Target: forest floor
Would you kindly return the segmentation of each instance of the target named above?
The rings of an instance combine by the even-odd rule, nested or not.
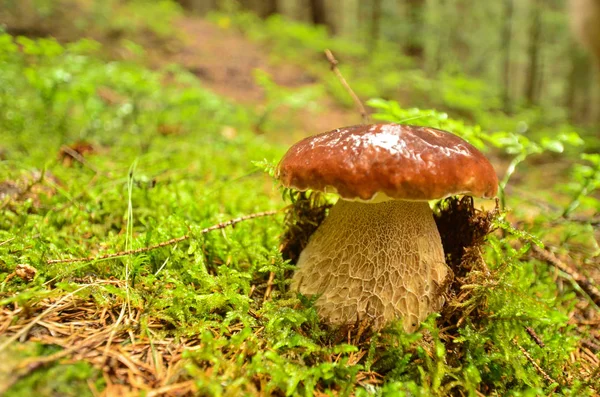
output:
[[[8,336],[0,341],[10,359],[0,363],[0,383],[15,383],[11,395],[20,395],[43,383],[56,390],[76,384],[86,394],[124,395],[144,390],[150,395],[178,395],[198,393],[220,395],[288,393],[311,387],[324,395],[337,388],[340,394],[358,385],[368,391],[382,384],[382,374],[407,373],[401,380],[418,379],[417,368],[432,376],[431,387],[442,395],[448,378],[478,365],[490,383],[481,386],[493,385],[489,363],[514,363],[515,370],[502,366],[501,377],[510,377],[513,370],[540,390],[555,390],[554,381],[542,368],[568,388],[578,370],[590,384],[597,373],[600,335],[589,328],[600,323],[600,317],[589,299],[558,302],[569,317],[567,327],[555,325],[563,322],[548,305],[556,298],[546,286],[560,290],[560,297],[571,293],[572,281],[546,260],[536,260],[512,249],[523,245],[516,239],[496,239],[495,247],[515,261],[505,280],[481,285],[495,294],[468,321],[475,320],[490,340],[472,339],[479,350],[496,354],[478,354],[472,367],[461,367],[458,344],[436,345],[427,340],[417,348],[394,345],[394,339],[359,340],[342,349],[332,345],[308,310],[290,296],[286,282],[289,271],[278,250],[281,219],[263,218],[212,234],[201,230],[238,216],[281,207],[278,192],[273,192],[272,181],[250,166],[253,161],[280,156],[284,146],[303,136],[361,122],[358,111],[341,106],[328,94],[321,94],[316,108],[277,109],[271,117],[280,121],[264,131],[247,129],[232,137],[226,130],[237,121],[226,117],[211,122],[212,112],[228,109],[226,101],[212,108],[189,111],[185,100],[166,102],[159,108],[181,126],[176,138],[155,128],[152,108],[129,129],[120,128],[117,137],[73,163],[59,157],[48,168],[50,177],[63,181],[40,207],[24,203],[34,183],[22,177],[27,188],[13,201],[8,191],[0,204],[10,209],[6,236],[0,234],[0,252],[13,262],[39,264],[38,270],[18,265],[0,289],[7,296],[0,317],[0,332]],[[278,87],[294,92],[323,84],[322,78],[293,63],[275,60],[268,49],[234,30],[196,17],[183,17],[176,21],[178,39],[174,46],[148,54],[155,67],[178,63],[198,77],[203,87],[257,112],[274,100],[256,78],[256,69],[264,70]],[[143,247],[185,234],[185,238],[171,249],[154,250],[116,260],[45,262],[55,258],[93,256],[123,247]],[[566,166],[560,163],[550,171],[546,166],[518,181],[515,191],[524,201],[533,188],[564,172]],[[558,352],[566,351],[561,334],[575,328],[581,329],[581,347],[556,363]],[[525,291],[545,303],[538,308],[524,299],[522,306],[495,303],[498,297],[513,297],[515,292]],[[522,323],[535,330],[548,347],[527,338]],[[150,139],[139,151],[138,122]],[[48,280],[36,290],[25,289],[27,279],[40,280]],[[531,206],[542,212],[547,204],[531,194]],[[418,358],[409,369],[399,367],[408,354]],[[578,260],[559,252],[559,259],[574,267]],[[10,288],[23,288],[24,293],[9,297]],[[504,323],[493,310],[516,320]],[[37,339],[41,345],[10,342]],[[495,158],[501,172],[507,160]],[[271,196],[256,193],[266,185]],[[520,219],[523,224],[533,223],[533,216]],[[504,327],[514,334],[509,344]],[[527,281],[534,274],[548,279]],[[472,380],[460,378],[466,389]],[[330,68],[323,55],[322,70]],[[205,139],[210,143],[199,146],[198,139]],[[599,281],[600,274],[587,272]]]

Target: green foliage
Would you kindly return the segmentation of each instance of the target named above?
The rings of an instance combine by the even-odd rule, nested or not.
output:
[[[113,32],[128,37],[134,37],[141,32],[146,31],[155,35],[159,39],[169,39],[178,34],[172,23],[175,18],[179,17],[182,13],[181,9],[176,2],[169,0],[132,0],[124,1],[108,0],[110,1],[94,2],[93,8],[93,12],[87,16],[87,23],[97,24],[99,29],[109,32]],[[85,21],[78,21],[81,25]]]
[[[6,351],[0,366],[0,389],[4,396],[16,397],[29,394],[42,395],[70,395],[93,396],[90,385],[100,389],[105,386],[99,370],[87,363],[82,362],[59,364],[50,363],[38,369],[29,376],[23,377],[32,368],[23,368],[21,360],[28,359],[33,363],[37,360],[46,358],[56,353],[60,352],[60,348],[50,345],[43,345],[39,343],[29,342],[12,346]],[[8,391],[4,388],[10,384],[11,379],[10,375],[17,375],[17,380]]]
[[[215,129],[225,119],[234,126],[245,121],[248,116],[245,110],[232,106],[208,91],[199,89],[198,81],[184,70],[174,67],[158,72],[142,69],[131,63],[105,63],[92,56],[99,44],[89,41],[82,41],[63,47],[52,39],[32,40],[19,37],[20,52],[9,35],[1,35],[0,42],[2,49],[0,78],[1,94],[0,128],[9,131],[20,131],[19,135],[9,134],[7,140],[46,139],[48,144],[55,147],[75,139],[87,139],[91,137],[100,142],[109,143],[117,133],[136,137],[135,141],[144,142],[138,138],[153,135],[162,129],[171,127],[179,131],[195,131],[198,127],[197,119],[205,119],[201,129]],[[162,83],[167,79],[171,80],[168,86]],[[33,146],[27,149],[34,151],[40,148]]]
[[[225,13],[213,12],[209,15],[209,19],[213,20],[226,29],[231,25],[242,30],[253,40],[268,42],[274,45],[273,52],[282,57],[299,57],[298,49],[314,54],[322,53],[327,48],[340,51],[350,55],[358,55],[366,51],[362,47],[353,45],[350,41],[336,39],[331,37],[324,26],[312,26],[302,23],[295,22],[276,14],[271,16],[266,20],[262,20],[255,14],[251,12],[238,10],[236,7],[230,8]]]
[[[360,96],[367,97],[382,95],[390,95],[396,93],[399,85],[405,81],[404,68],[411,64],[410,59],[400,55],[391,43],[383,44],[380,52],[370,53],[365,46],[353,40],[329,36],[324,26],[312,26],[285,18],[279,15],[273,15],[263,21],[251,12],[238,11],[234,8],[225,13],[213,12],[208,16],[224,28],[234,27],[241,30],[250,38],[268,45],[275,61],[290,61],[302,66],[313,74],[322,77],[326,90],[338,101],[348,107],[354,106],[345,90],[325,65],[324,49],[330,49],[335,54],[342,54],[340,68]],[[360,65],[360,67],[348,67],[347,61]]]
[[[353,106],[351,99],[326,67],[322,54],[324,49],[330,48],[341,62],[340,69],[358,95],[364,98],[374,97],[399,98],[413,106],[444,109],[472,120],[486,129],[514,130],[520,124],[538,136],[549,135],[559,125],[568,126],[567,115],[563,108],[556,106],[560,98],[555,97],[565,89],[553,87],[538,108],[517,104],[513,115],[507,116],[503,113],[502,90],[499,84],[493,84],[501,74],[499,58],[490,63],[489,41],[498,46],[495,35],[485,34],[475,38],[464,30],[464,24],[473,25],[472,29],[489,31],[495,24],[489,24],[489,12],[503,12],[499,5],[468,6],[468,13],[476,19],[465,21],[454,5],[443,5],[431,2],[426,5],[426,21],[421,22],[419,34],[425,36],[426,68],[416,60],[403,54],[400,48],[414,31],[410,18],[402,20],[402,24],[397,23],[399,16],[394,17],[402,7],[389,7],[389,15],[383,15],[381,31],[388,34],[379,38],[375,48],[370,48],[372,32],[365,27],[337,36],[328,35],[323,26],[310,26],[276,14],[263,21],[251,12],[241,11],[236,7],[225,8],[224,12],[213,12],[210,17],[224,28],[236,27],[256,41],[267,44],[273,58],[296,62],[322,79],[329,93],[348,108]],[[458,48],[443,48],[444,41],[454,41]],[[564,15],[555,15],[560,21],[547,23],[555,25],[564,25]],[[551,45],[564,52],[565,41]],[[480,37],[485,37],[485,47],[479,44]],[[460,53],[461,64],[457,62],[455,53]],[[469,49],[467,55],[457,42]]]

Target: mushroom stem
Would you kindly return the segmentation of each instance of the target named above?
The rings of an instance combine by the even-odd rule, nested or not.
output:
[[[395,200],[373,203],[340,200],[332,208],[328,216],[313,235],[298,259],[298,268],[292,280],[292,288],[305,295],[319,295],[315,304],[320,316],[332,324],[351,324],[366,317],[371,319],[375,327],[381,327],[391,320],[402,316],[404,329],[412,333],[429,314],[440,309],[443,303],[443,287],[449,270],[445,263],[442,243],[430,208],[427,202]]]

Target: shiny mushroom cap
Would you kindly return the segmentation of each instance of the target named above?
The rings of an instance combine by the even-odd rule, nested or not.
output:
[[[390,198],[408,200],[432,200],[460,194],[491,198],[497,194],[498,180],[492,165],[482,153],[463,139],[451,133],[433,128],[395,124],[373,124],[345,127],[303,139],[290,148],[278,165],[277,174],[284,186],[302,190],[309,189],[326,192],[336,192],[343,198],[349,200],[372,200],[377,193],[383,193]]]

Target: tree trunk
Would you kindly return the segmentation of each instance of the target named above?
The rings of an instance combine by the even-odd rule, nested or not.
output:
[[[502,73],[503,91],[502,98],[504,111],[508,114],[510,114],[512,110],[512,106],[511,99],[510,90],[511,54],[512,26],[512,21],[514,10],[513,0],[504,0],[505,7],[503,20],[504,20],[501,37],[501,43],[503,43],[503,68]]]
[[[590,63],[585,55],[578,47],[572,46],[569,56],[571,65],[567,83],[567,87],[565,107],[568,109],[570,120],[575,123],[583,123],[588,119],[589,105],[590,87],[594,85],[589,83],[592,79]]]
[[[262,18],[265,18],[278,12],[278,0],[249,0],[242,3],[244,6],[257,14]]]
[[[536,105],[538,101],[538,83],[540,80],[540,70],[539,59],[541,35],[542,31],[541,16],[541,8],[543,5],[540,0],[535,0],[531,5],[531,13],[529,34],[528,55],[528,64],[525,91],[525,98],[528,105]]]
[[[310,0],[310,5],[311,19],[314,24],[319,25],[328,25],[327,14],[326,16],[325,0]]]
[[[577,39],[595,58],[596,66],[600,66],[600,0],[570,0],[569,3],[571,25]]]
[[[377,44],[379,40],[380,28],[381,13],[382,5],[382,0],[373,0],[373,4],[371,12],[371,29],[368,48],[371,53],[376,50]]]
[[[410,27],[409,34],[404,50],[407,55],[420,59],[422,59],[424,54],[423,34],[424,16],[425,0],[406,0],[408,8],[408,22]]]
[[[437,23],[435,24],[437,43],[437,48],[436,46],[433,62],[433,68],[432,72],[437,73],[442,70],[444,62],[446,50],[448,49],[449,39],[448,41],[449,36],[448,21],[445,21],[445,23],[441,23],[442,18],[436,18]],[[446,0],[439,0],[436,7],[435,12],[440,14],[440,15],[444,16],[446,11]]]

